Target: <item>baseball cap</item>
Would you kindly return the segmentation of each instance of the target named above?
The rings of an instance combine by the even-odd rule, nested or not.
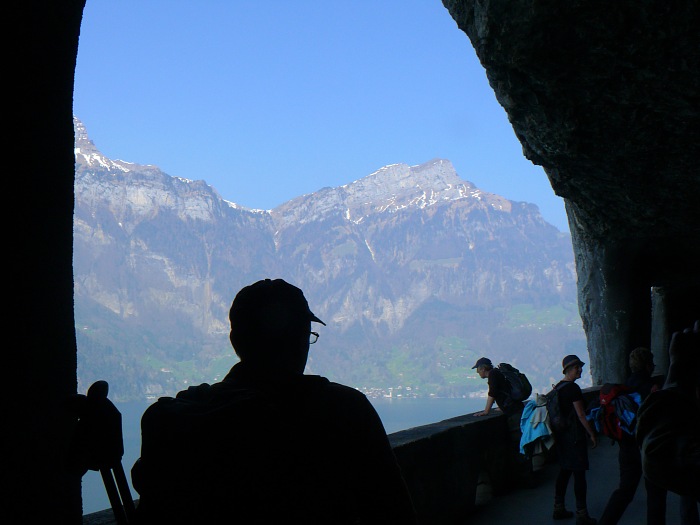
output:
[[[581,368],[586,364],[575,355],[567,355],[562,361],[562,373],[565,373],[566,369],[571,366],[576,364],[580,364]]]
[[[301,289],[281,279],[264,279],[241,289],[235,297],[229,312],[229,318],[232,329],[237,327],[251,329],[282,330],[312,321],[325,325],[310,309],[307,301]]]
[[[478,359],[472,369],[475,369],[481,366],[493,366],[491,360],[485,357],[483,357]]]

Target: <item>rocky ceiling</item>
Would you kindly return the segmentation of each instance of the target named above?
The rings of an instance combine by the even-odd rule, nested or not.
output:
[[[627,353],[636,346],[649,346],[656,353],[660,373],[666,370],[670,334],[700,317],[700,21],[699,1],[648,0],[515,0],[442,0],[459,28],[467,34],[500,104],[504,108],[528,159],[543,167],[556,194],[564,198],[572,236],[578,279],[579,308],[587,338],[594,382],[622,381],[627,373]]]
[[[467,34],[484,68],[497,98],[506,111],[526,157],[544,168],[556,194],[566,198],[569,216],[594,238],[639,240],[674,239],[678,242],[699,242],[700,223],[700,2],[644,1],[537,0],[499,1],[443,0],[458,26]]]

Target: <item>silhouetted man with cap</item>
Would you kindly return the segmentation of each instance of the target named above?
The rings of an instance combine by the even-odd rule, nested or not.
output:
[[[280,279],[266,279],[245,287],[236,295],[230,310],[230,340],[240,360],[222,381],[212,385],[204,384],[179,392],[176,398],[162,398],[145,412],[142,421],[142,454],[132,470],[133,486],[141,495],[138,511],[144,523],[228,523],[255,524],[297,523],[314,524],[416,524],[416,515],[404,481],[379,416],[364,394],[350,387],[335,383],[321,376],[303,375],[310,345],[319,338],[311,329],[311,322],[325,324],[311,311],[301,290]]]

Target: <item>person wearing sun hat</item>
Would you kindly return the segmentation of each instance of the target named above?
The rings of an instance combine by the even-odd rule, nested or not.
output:
[[[354,388],[330,381],[322,376],[304,374],[310,347],[319,337],[310,323],[326,324],[312,312],[301,290],[281,279],[265,279],[240,289],[229,310],[230,330],[229,339],[240,360],[219,383],[191,386],[173,398],[163,397],[146,410],[141,420],[142,438],[141,456],[131,471],[134,489],[139,493],[138,522],[149,525],[208,523],[259,523],[352,524],[356,523],[417,524],[417,516],[406,484],[379,415],[364,394]]]
[[[579,359],[577,355],[568,355],[562,359],[562,373],[565,374],[567,369],[577,364],[582,370],[585,363]],[[579,377],[580,379],[580,372]]]
[[[597,446],[597,437],[591,424],[586,418],[583,394],[580,387],[575,383],[581,376],[585,363],[577,356],[572,354],[564,357],[562,361],[562,372],[564,377],[554,388],[558,390],[559,402],[562,419],[570,421],[567,430],[554,432],[560,469],[555,482],[555,491],[553,519],[564,519],[573,517],[574,513],[566,509],[564,504],[566,492],[570,478],[574,477],[574,492],[576,504],[576,525],[595,525],[597,520],[589,516],[587,508],[587,489],[586,472],[589,468],[587,441],[586,436],[590,437],[593,447]]]

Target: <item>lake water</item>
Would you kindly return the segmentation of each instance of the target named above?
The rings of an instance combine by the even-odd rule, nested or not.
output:
[[[482,410],[485,405],[485,398],[478,398],[378,398],[370,400],[381,418],[388,433],[423,425]],[[140,418],[148,404],[144,402],[116,404],[122,415],[122,421],[125,453],[122,462],[127,477],[130,482],[130,470],[140,453]],[[106,509],[111,507],[99,472],[88,471],[83,478],[82,492],[83,496],[83,513],[87,514]],[[135,499],[138,494],[133,493]]]

